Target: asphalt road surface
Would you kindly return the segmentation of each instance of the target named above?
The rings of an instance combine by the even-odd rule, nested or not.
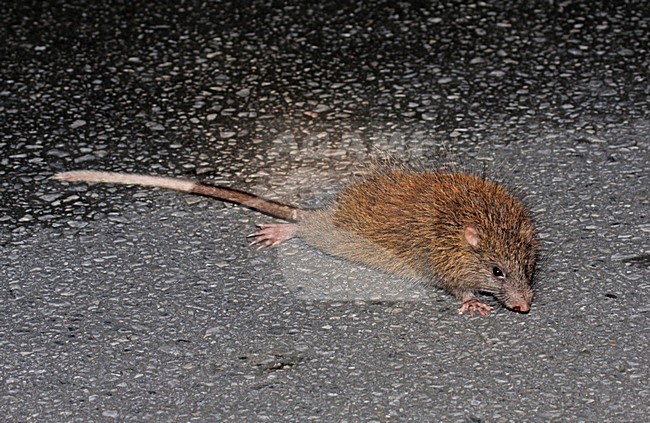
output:
[[[649,224],[650,153],[649,84],[650,9],[647,2],[539,1],[475,1],[166,2],[8,1],[0,13],[0,378],[0,420],[9,422],[212,421],[437,422],[642,422],[650,415]],[[262,252],[249,247],[245,236],[268,217],[211,199],[152,189],[57,182],[48,178],[58,170],[95,169],[148,173],[209,181],[307,207],[322,206],[374,159],[384,157],[430,169],[450,161],[487,174],[513,189],[531,208],[540,231],[544,257],[537,279],[534,306],[527,316],[498,307],[488,318],[457,314],[459,304],[447,294],[330,258],[296,241]]]

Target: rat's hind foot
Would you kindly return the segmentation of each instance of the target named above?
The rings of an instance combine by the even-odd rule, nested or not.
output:
[[[493,307],[480,301],[472,295],[466,295],[461,298],[462,304],[461,308],[459,310],[460,315],[461,314],[469,310],[470,316],[474,317],[474,312],[478,312],[483,316],[487,316],[490,311],[493,310]]]
[[[250,245],[258,245],[258,249],[265,248],[277,245],[284,241],[291,239],[297,235],[298,228],[296,224],[286,223],[288,224],[259,224],[258,226],[260,229],[248,235],[248,237],[255,237],[255,238]]]

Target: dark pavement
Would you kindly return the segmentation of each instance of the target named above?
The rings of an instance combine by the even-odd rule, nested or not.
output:
[[[279,2],[10,1],[3,3],[0,24],[0,416],[1,422],[211,421],[634,422],[647,421],[650,410],[650,240],[650,106],[650,8],[646,2],[541,1]],[[245,235],[270,218],[214,200],[154,189],[62,183],[48,179],[54,172],[84,168],[149,173],[210,181],[308,207],[321,206],[375,157],[385,154],[420,167],[434,167],[449,159],[488,174],[515,190],[530,205],[540,229],[544,254],[531,313],[523,315],[499,308],[488,318],[457,315],[458,303],[446,294],[327,257],[296,241],[266,252],[250,248]]]

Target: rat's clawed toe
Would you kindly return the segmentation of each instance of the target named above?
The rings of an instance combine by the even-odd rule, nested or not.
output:
[[[459,313],[462,314],[466,311],[469,311],[470,316],[474,317],[474,312],[478,312],[483,316],[487,316],[492,309],[493,311],[493,307],[480,301],[476,298],[469,298],[471,299],[464,300],[460,309],[459,308]]]
[[[255,238],[250,245],[258,245],[258,249],[265,248],[277,245],[296,236],[297,232],[297,226],[294,224],[259,224],[258,226],[260,229],[248,235],[248,237],[255,237]]]

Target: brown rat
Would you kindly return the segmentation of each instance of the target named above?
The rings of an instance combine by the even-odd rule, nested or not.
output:
[[[401,169],[374,170],[370,175],[345,187],[333,203],[323,209],[307,210],[278,203],[236,190],[172,178],[91,171],[60,172],[53,177],[58,180],[114,183],[150,186],[209,196],[248,207],[292,223],[260,224],[259,230],[249,235],[255,238],[252,244],[268,247],[295,237],[327,253],[400,276],[440,287],[461,301],[460,313],[467,311],[487,315],[492,307],[478,300],[475,294],[481,292],[492,294],[503,306],[525,313],[530,310],[533,294],[532,281],[539,249],[539,241],[529,214],[522,204],[497,183],[468,173],[443,171],[413,171]]]

